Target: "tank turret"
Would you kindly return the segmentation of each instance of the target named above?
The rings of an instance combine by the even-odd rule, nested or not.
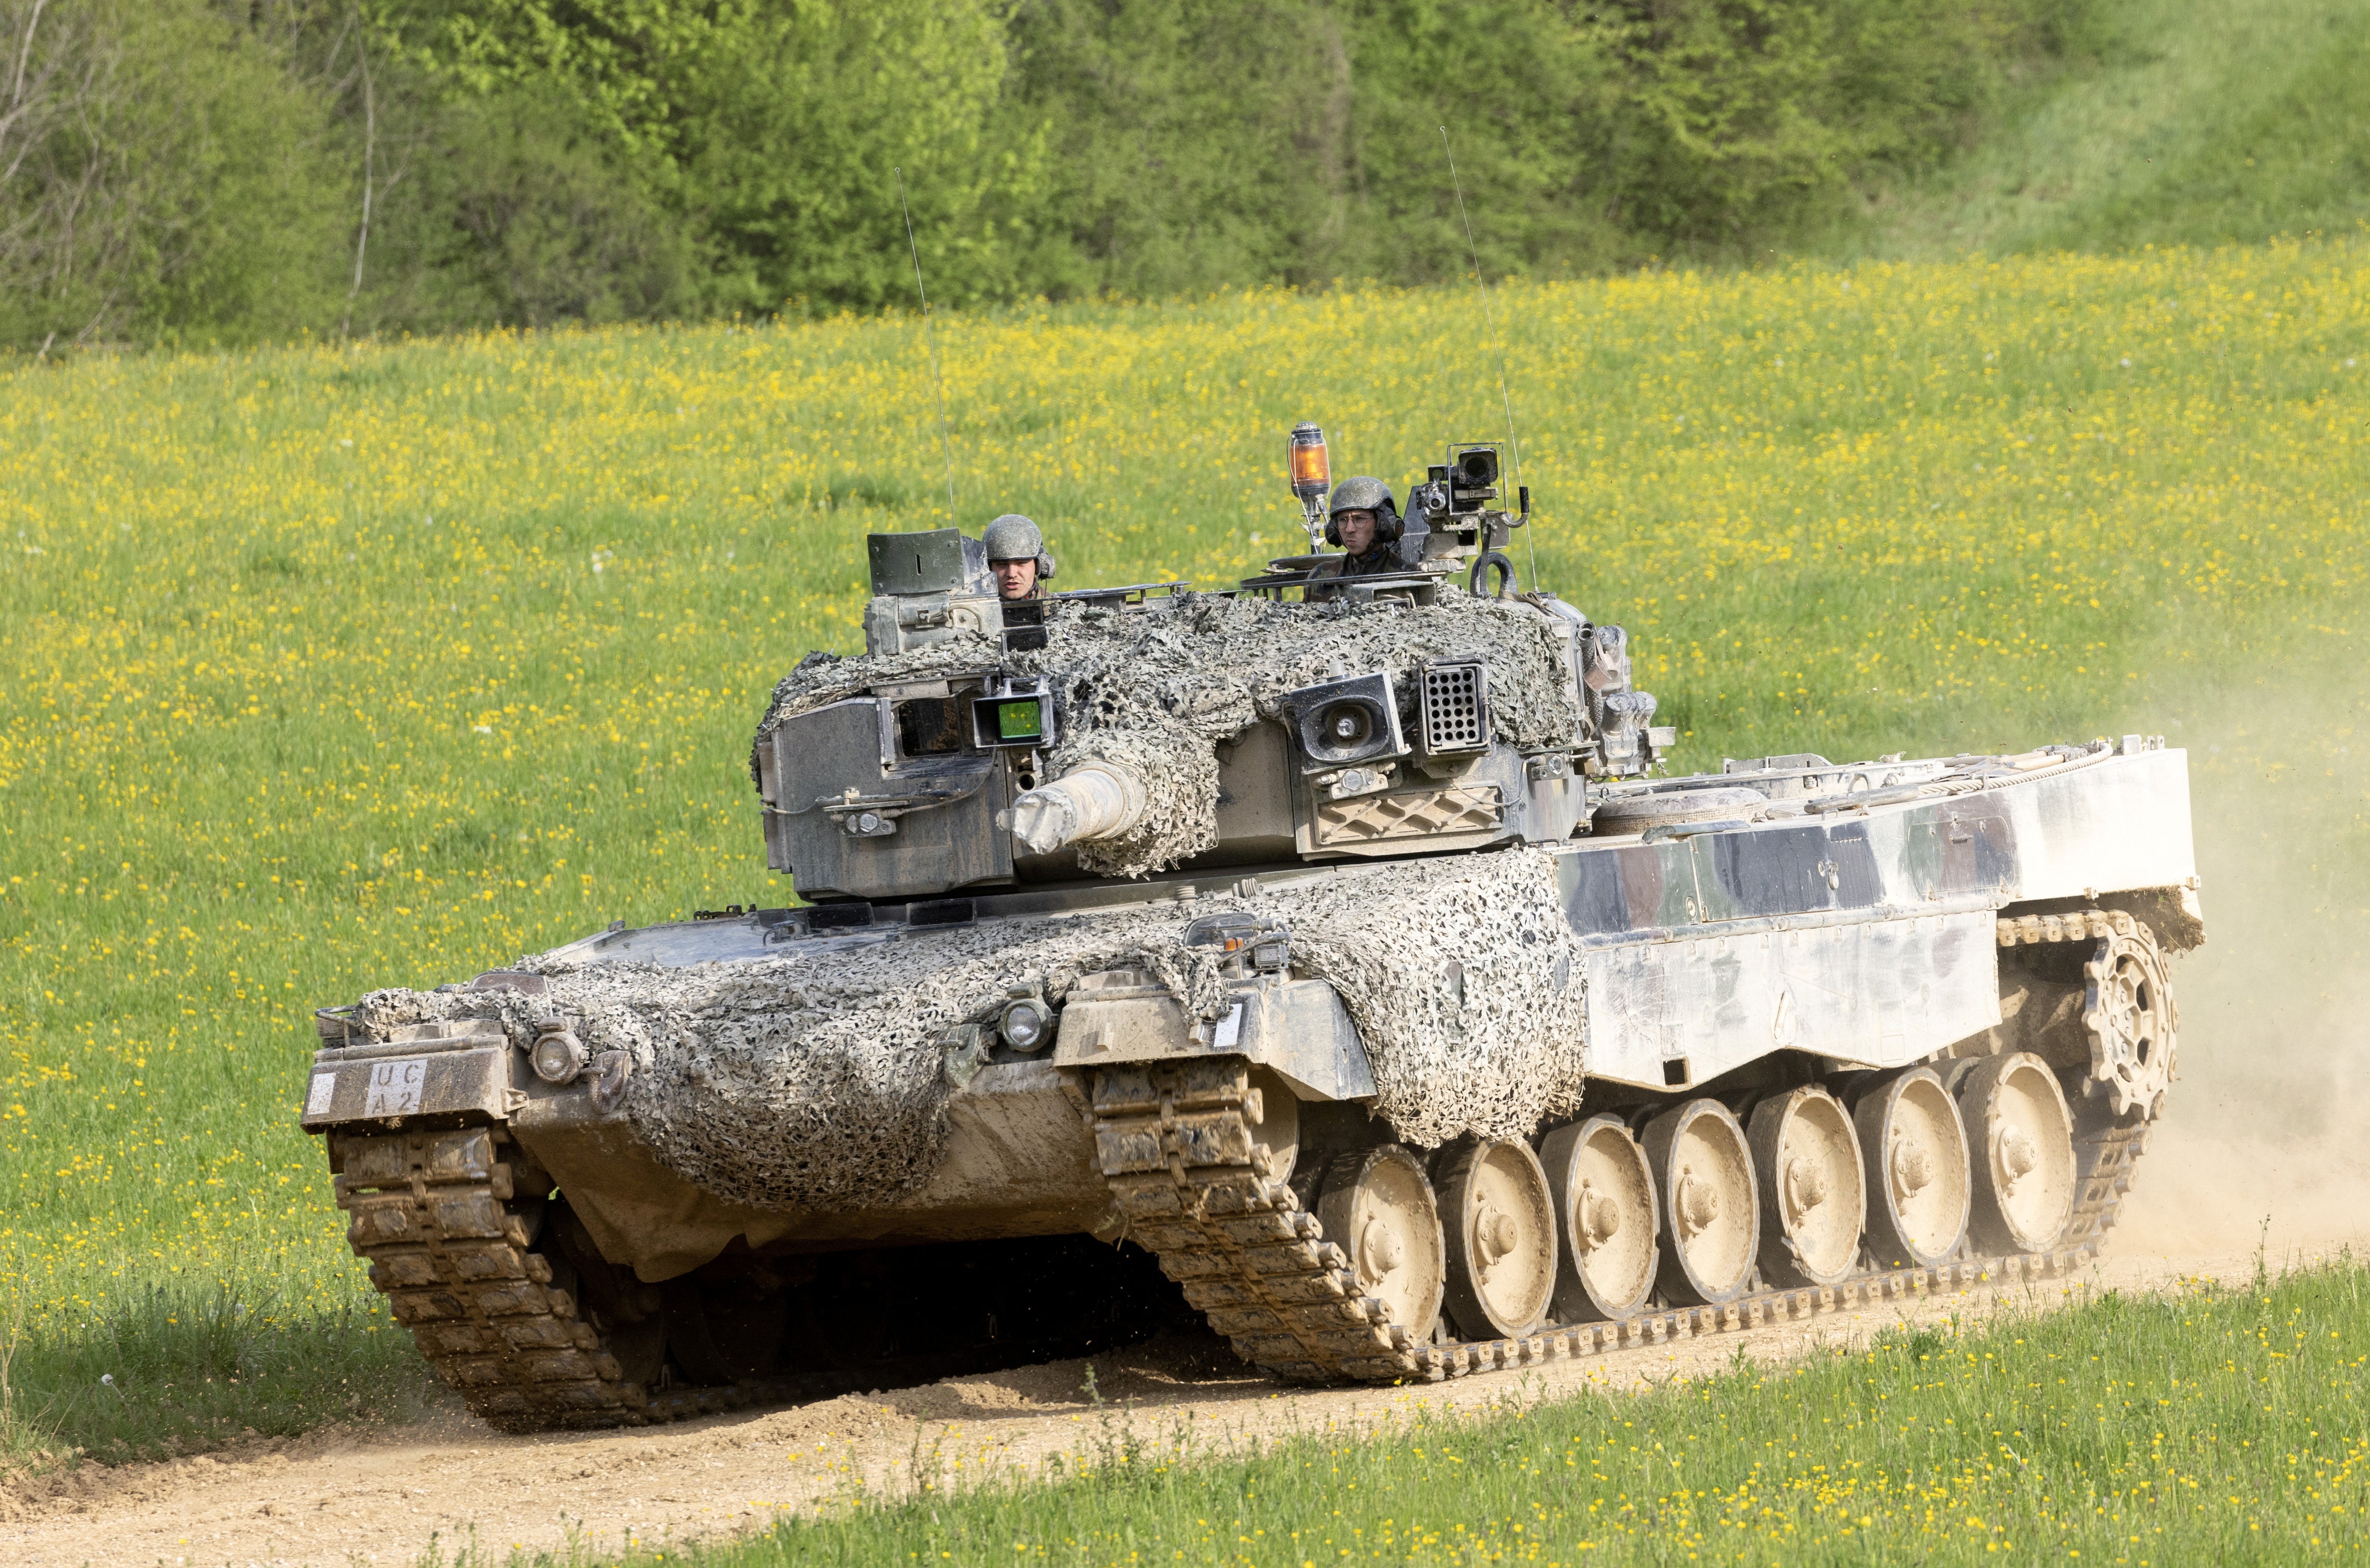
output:
[[[952,530],[870,536],[874,584],[864,660],[810,660],[780,686],[760,727],[753,758],[772,869],[789,873],[803,898],[889,900],[1202,869],[1383,859],[1566,839],[1587,829],[1591,785],[1646,777],[1668,755],[1675,732],[1651,724],[1656,699],[1633,688],[1625,635],[1547,593],[1474,594],[1509,532],[1528,515],[1492,511],[1499,471],[1494,448],[1468,444],[1414,490],[1407,571],[1344,582],[1325,570],[1339,558],[1287,558],[1234,590],[1064,594],[1030,602],[1018,620],[994,600],[982,550]]]

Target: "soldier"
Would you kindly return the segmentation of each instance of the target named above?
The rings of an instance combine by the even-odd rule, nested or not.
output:
[[[1009,513],[997,516],[984,530],[984,541],[1001,599],[1007,602],[1034,599],[1042,593],[1042,584],[1055,575],[1055,559],[1045,550],[1041,533],[1036,525],[1024,515]]]
[[[1326,539],[1345,551],[1337,575],[1346,577],[1398,572],[1403,569],[1397,546],[1404,529],[1390,488],[1375,478],[1361,476],[1345,479],[1333,490]]]

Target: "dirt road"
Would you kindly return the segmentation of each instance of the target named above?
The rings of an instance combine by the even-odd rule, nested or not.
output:
[[[81,1470],[0,1501],[0,1561],[42,1565],[409,1564],[429,1549],[592,1546],[611,1548],[742,1529],[838,1491],[902,1489],[918,1463],[952,1478],[995,1469],[1036,1470],[1052,1455],[1091,1457],[1122,1436],[1207,1453],[1296,1431],[1381,1427],[1423,1412],[1472,1412],[1591,1389],[1625,1391],[1724,1365],[1739,1349],[1766,1361],[1858,1342],[1892,1324],[1976,1311],[2052,1309],[2091,1290],[2171,1287],[2189,1278],[2244,1279],[2255,1260],[2235,1248],[2147,1251],[2148,1238],[2167,1231],[2143,1210],[2126,1245],[2080,1279],[2001,1292],[1977,1291],[1419,1388],[1287,1392],[1246,1373],[1216,1339],[1168,1340],[1093,1358],[1098,1406],[1085,1391],[1088,1363],[1068,1362],[637,1433],[508,1437],[460,1415],[392,1434],[328,1433],[170,1463]],[[2290,1261],[2326,1251],[2299,1236],[2284,1239]]]

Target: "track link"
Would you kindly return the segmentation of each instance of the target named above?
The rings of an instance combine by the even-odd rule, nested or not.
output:
[[[1271,1178],[1266,1155],[1252,1137],[1244,1106],[1252,1090],[1240,1057],[1098,1072],[1091,1087],[1098,1159],[1132,1239],[1155,1251],[1167,1274],[1245,1359],[1286,1380],[1320,1381],[1344,1377],[1386,1381],[1422,1374],[1423,1352],[1406,1327],[1390,1323],[1383,1302],[1362,1295],[1342,1250],[1322,1239],[1322,1227],[1283,1181]]]

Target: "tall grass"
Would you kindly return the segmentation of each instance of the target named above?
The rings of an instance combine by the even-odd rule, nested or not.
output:
[[[767,688],[809,647],[858,644],[864,532],[946,523],[930,379],[915,322],[848,319],[798,328],[634,330],[11,367],[0,373],[0,1232],[30,1357],[78,1357],[94,1324],[205,1304],[215,1286],[334,1337],[371,1326],[318,1148],[294,1129],[313,1009],[385,984],[436,985],[600,927],[789,894],[765,871],[744,747]],[[2370,248],[2331,246],[1666,277],[1506,290],[1502,303],[1540,580],[1633,633],[1642,675],[1683,730],[1682,768],[1778,750],[1858,755],[2169,731],[2250,647],[2358,659],[2370,436]],[[1046,524],[1067,586],[1172,576],[1224,582],[1299,540],[1277,458],[1294,419],[1326,421],[1340,471],[1406,480],[1449,441],[1502,428],[1473,298],[1447,293],[1269,296],[949,317],[940,329],[963,525],[1018,509]],[[2315,778],[2345,740],[2305,730],[2255,735],[2247,755]]]
[[[415,1417],[440,1401],[437,1381],[380,1302],[357,1297],[326,1309],[302,1299],[259,1271],[241,1285],[224,1279],[146,1281],[90,1309],[86,1319],[52,1321],[37,1340],[23,1335],[21,1297],[13,1305],[0,1359],[0,1469],[86,1456],[105,1461],[163,1458],[215,1447],[228,1437],[290,1435],[329,1422],[390,1423]]]

